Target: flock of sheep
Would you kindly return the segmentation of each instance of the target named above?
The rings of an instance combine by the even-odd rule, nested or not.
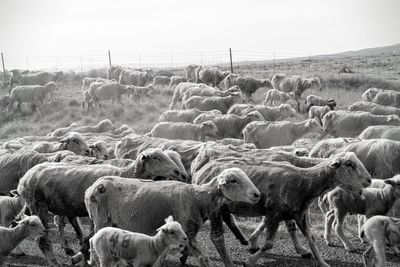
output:
[[[400,190],[400,92],[373,88],[367,90],[360,101],[343,110],[334,110],[337,102],[314,95],[307,96],[304,107],[300,96],[309,88],[323,89],[319,77],[307,78],[277,74],[270,80],[232,74],[213,68],[190,65],[185,68],[185,77],[158,74],[152,70],[137,70],[115,66],[109,68],[107,78],[84,78],[82,82],[83,102],[88,111],[102,107],[100,101],[121,102],[123,94],[135,99],[151,95],[155,88],[169,87],[174,91],[169,110],[160,114],[159,121],[148,134],[137,135],[127,124],[117,128],[108,118],[93,126],[81,126],[74,123],[67,127],[57,129],[45,136],[27,136],[8,141],[0,147],[0,200],[0,266],[4,266],[5,257],[11,253],[23,253],[19,243],[30,235],[38,235],[38,244],[49,266],[60,266],[49,240],[49,213],[53,214],[62,248],[78,267],[96,263],[102,266],[151,265],[160,266],[172,247],[181,247],[180,263],[185,264],[189,256],[195,256],[200,266],[211,266],[211,262],[196,236],[205,221],[210,220],[211,230],[210,237],[225,266],[235,266],[225,247],[223,223],[227,225],[242,245],[248,245],[251,253],[244,266],[254,266],[262,255],[272,247],[280,222],[284,221],[297,253],[304,257],[313,256],[318,266],[329,266],[319,254],[307,221],[308,207],[316,200],[325,217],[325,242],[330,246],[332,227],[347,251],[354,251],[354,246],[342,231],[346,214],[359,214],[359,239],[370,244],[364,255],[365,266],[386,266],[385,249],[387,244],[398,252],[396,247],[400,242],[400,221],[398,217]],[[25,102],[42,103],[58,86],[37,72],[37,84],[29,84],[17,70],[11,79],[19,84],[0,103],[9,108]],[[243,233],[233,216],[262,217],[262,221],[248,239]],[[73,251],[65,238],[64,226],[70,222],[82,246],[79,252]],[[268,88],[263,104],[255,105],[251,96],[260,88]],[[81,217],[89,217],[91,234],[84,237],[80,221]],[[310,246],[311,253],[301,245],[297,236],[298,227]],[[297,123],[285,119],[301,115],[305,110],[309,119]],[[260,248],[257,239],[264,230],[265,242]],[[173,109],[180,101],[182,109]],[[8,229],[16,220],[18,225]]]

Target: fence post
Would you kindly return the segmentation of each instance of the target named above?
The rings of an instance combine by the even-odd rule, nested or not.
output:
[[[110,50],[108,50],[108,54],[109,66],[111,67],[112,66],[111,61],[111,57]]]
[[[230,58],[230,63],[231,73],[233,73],[233,66],[232,57],[232,53],[231,48],[229,48]]]
[[[3,74],[4,82],[6,82],[6,75],[5,66],[3,53],[1,51],[1,57],[3,70]]]

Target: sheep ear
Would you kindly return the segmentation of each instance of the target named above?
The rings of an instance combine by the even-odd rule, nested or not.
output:
[[[391,179],[387,179],[383,181],[385,182],[384,183],[394,186],[395,184],[393,180]]]
[[[341,164],[340,160],[339,159],[335,159],[330,163],[330,167],[333,168],[338,168]]]
[[[145,161],[149,160],[150,156],[146,155],[143,154],[142,156],[142,160]]]
[[[175,221],[174,220],[173,216],[171,214],[169,217],[165,219],[166,224],[167,223]]]

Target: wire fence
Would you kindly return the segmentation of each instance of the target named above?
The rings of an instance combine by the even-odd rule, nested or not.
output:
[[[325,56],[297,53],[284,53],[253,51],[232,50],[232,62],[235,72],[264,76],[269,76],[279,72],[290,74],[313,75],[337,74],[340,70],[346,67],[356,75],[364,75],[388,79],[400,79],[400,53],[389,53],[372,56]],[[171,69],[182,68],[187,65],[194,64],[206,66],[211,65],[223,68],[230,69],[230,60],[229,50],[224,51],[208,51],[188,53],[116,53],[110,52],[112,65],[117,65],[135,68],[156,68]],[[95,69],[107,68],[109,64],[108,51],[101,55],[63,56],[10,56],[4,55],[5,66],[7,70],[20,69],[55,71],[63,70],[64,71],[85,72]]]

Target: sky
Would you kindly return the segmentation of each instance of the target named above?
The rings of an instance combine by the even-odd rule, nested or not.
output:
[[[247,53],[265,52],[281,54],[305,55],[325,54],[400,43],[400,1],[396,0],[258,0],[147,0],[143,1],[131,0],[82,0],[78,1],[42,0],[0,0],[0,48],[9,62],[26,57],[26,61],[51,57],[76,58],[83,55],[104,55],[109,48],[113,54],[163,54],[196,53],[212,51],[226,51],[231,47],[233,51],[243,51]]]

